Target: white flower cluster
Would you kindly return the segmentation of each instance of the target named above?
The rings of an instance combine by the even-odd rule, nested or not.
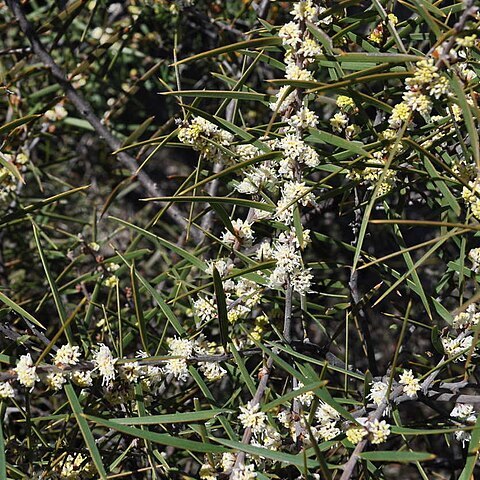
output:
[[[223,233],[222,237],[222,241],[229,245],[234,245],[237,241],[244,246],[250,246],[253,242],[254,238],[253,231],[252,227],[253,223],[241,219],[237,219],[232,221],[233,232],[229,230]]]
[[[465,404],[457,403],[450,413],[450,417],[454,418],[456,422],[458,422],[464,425],[471,426],[475,424],[477,419],[475,410],[473,405],[469,404]],[[471,439],[471,435],[468,431],[462,430],[457,430],[454,435],[457,441],[461,441],[463,445]]]
[[[228,148],[233,141],[233,135],[207,120],[201,117],[194,117],[191,121],[180,125],[178,133],[178,139],[183,143],[191,146],[194,150],[198,151],[208,159],[214,161],[225,162],[229,162]]]
[[[319,423],[319,425],[315,427],[319,437],[323,440],[326,441],[332,440],[339,435],[340,435],[341,431],[338,424],[341,419],[340,414],[332,407],[324,402],[320,402],[320,404],[315,413],[315,416]]]
[[[239,408],[241,412],[238,417],[244,429],[250,428],[254,435],[262,435],[263,432],[266,426],[267,417],[265,413],[260,411],[260,406],[258,403],[254,403],[251,401],[245,406]]]
[[[223,285],[227,306],[227,314],[229,322],[235,324],[238,320],[247,318],[252,315],[255,309],[261,301],[261,287],[254,281],[243,278],[236,279],[230,278],[223,280]],[[217,308],[213,299],[204,296],[200,296],[194,301],[192,314],[193,312],[202,322],[208,322],[217,318]],[[230,263],[223,273],[219,270],[220,277],[224,277],[231,269],[234,265]],[[214,262],[217,265],[226,263],[221,259]],[[211,269],[207,269],[207,273],[211,272]]]
[[[193,354],[195,345],[193,341],[176,337],[169,339],[168,343],[169,349],[169,355],[173,357],[179,357],[177,358],[173,358],[167,361],[164,369],[166,374],[170,374],[179,380],[183,381],[187,379],[188,375],[188,366],[187,361]]]
[[[33,363],[30,353],[21,356],[14,370],[17,376],[17,379],[19,383],[27,388],[33,389],[35,382],[40,380],[37,374],[36,369]]]
[[[199,369],[204,375],[206,379],[213,382],[218,380],[224,377],[227,372],[217,361],[210,361],[208,362],[199,362],[198,365]],[[205,355],[213,355],[221,353],[219,348],[214,344],[201,343],[197,343],[195,350],[196,354],[200,356]]]
[[[454,317],[452,327],[457,330],[457,336],[452,332],[444,334],[441,338],[442,345],[445,352],[450,358],[454,357],[454,362],[465,361],[471,351],[472,356],[476,356],[476,347],[473,343],[475,337],[474,332],[475,326],[479,323],[480,317],[480,312],[476,303],[471,303],[464,312],[461,312]]]
[[[267,448],[270,450],[278,450],[282,444],[282,439],[280,433],[272,426],[267,424],[267,416],[264,412],[260,411],[260,405],[251,401],[245,406],[239,408],[241,412],[238,417],[238,418],[244,429],[250,428],[253,435],[251,445]],[[258,459],[254,459],[256,462]]]
[[[386,395],[388,390],[388,383],[381,381],[375,381],[370,384],[370,391],[368,395],[367,394],[367,399],[371,400],[375,405],[379,406],[386,399]]]
[[[403,392],[409,397],[415,397],[417,393],[421,388],[420,381],[414,377],[412,370],[405,370],[402,374],[399,379],[399,383],[403,386]]]
[[[313,419],[312,423],[307,426],[304,418],[296,421],[290,410],[282,410],[277,416],[278,420],[288,429],[293,439],[297,439],[298,432],[303,437],[305,442],[310,445],[310,432],[316,441],[329,441],[334,439],[342,433],[340,422],[341,422],[341,416],[333,407],[322,401],[320,401],[314,413]],[[311,390],[296,396],[304,409],[311,406],[315,395]],[[299,382],[296,390],[304,387],[303,383]]]
[[[93,478],[96,472],[96,470],[94,466],[87,456],[80,454],[75,455],[69,454],[66,458],[59,463],[57,469],[60,478],[66,480],[79,480]]]
[[[102,385],[107,387],[111,387],[116,375],[115,364],[118,359],[113,357],[112,353],[109,347],[101,343],[100,343],[97,351],[93,355],[93,362],[95,366],[94,370],[98,370],[99,373],[102,377]]]
[[[389,119],[390,127],[396,129],[400,128],[404,122],[409,120],[412,114],[416,112],[428,120],[433,105],[431,97],[437,100],[450,94],[448,78],[441,75],[438,68],[434,63],[433,57],[417,62],[413,76],[406,80],[406,89],[403,97],[403,101],[395,106]]]
[[[377,444],[384,443],[391,433],[390,426],[385,420],[380,420],[376,419],[369,421],[365,418],[358,418],[357,421],[360,426],[351,427],[346,432],[346,437],[351,443],[356,444],[363,440],[367,435],[372,444]]]
[[[464,186],[462,192],[462,197],[466,203],[470,206],[472,213],[477,219],[480,219],[480,178],[477,177],[476,179],[469,182],[468,187]]]
[[[168,340],[170,360],[166,360],[163,368],[153,364],[149,366],[147,353],[142,351],[137,352],[135,360],[126,359],[119,362],[107,345],[100,343],[93,349],[92,360],[93,368],[86,363],[80,366],[81,354],[79,347],[68,344],[63,345],[58,349],[53,357],[52,365],[47,367],[42,363],[42,368],[48,371],[42,375],[45,384],[53,390],[61,390],[68,380],[83,388],[92,386],[95,376],[102,379],[102,385],[106,390],[106,397],[110,402],[122,403],[133,396],[132,385],[141,381],[145,388],[154,394],[167,374],[171,374],[175,379],[184,380],[188,377],[188,367],[187,360],[194,355],[209,355],[221,353],[218,348],[212,345],[175,337]],[[19,384],[31,390],[40,379],[37,369],[29,353],[21,356],[14,369],[15,377]],[[227,371],[217,362],[213,361],[198,362],[199,369],[204,375],[207,380],[214,381],[223,377]],[[15,392],[11,381],[0,382],[0,400],[14,398]]]
[[[480,319],[480,312],[478,309],[478,304],[473,303],[468,306],[464,312],[461,312],[454,317],[453,322],[453,327],[457,329],[464,330],[471,328],[479,323]]]
[[[320,162],[318,154],[312,147],[307,144],[299,137],[297,133],[287,133],[284,137],[274,143],[274,147],[282,151],[282,159],[279,166],[279,174],[288,177],[292,177],[296,168],[299,164],[308,167],[314,167],[318,166]]]
[[[282,232],[273,245],[270,256],[276,261],[276,265],[269,278],[269,286],[272,288],[285,288],[289,281],[292,289],[302,295],[311,291],[311,283],[313,276],[310,269],[304,268],[301,253],[301,247],[295,234],[292,230],[288,232]],[[310,241],[308,234],[310,232],[304,231],[304,244]]]
[[[362,170],[358,169],[353,169],[347,176],[353,180],[361,182],[365,182],[369,184],[369,188],[370,190],[374,188],[380,179],[383,173],[384,164],[385,164],[388,157],[388,152],[385,148],[372,154],[376,162],[380,164],[378,167],[366,167]],[[381,184],[378,191],[378,196],[386,195],[388,193],[395,187],[397,176],[396,171],[392,169],[388,169],[385,173]]]
[[[480,273],[480,248],[475,248],[470,250],[468,256],[472,263],[472,271],[476,273],[476,274]]]

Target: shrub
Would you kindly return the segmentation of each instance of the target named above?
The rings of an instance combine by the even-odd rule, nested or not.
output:
[[[289,2],[148,1],[142,2],[23,2],[6,0],[3,10],[2,88],[4,108],[1,151],[0,290],[2,325],[0,387],[0,478],[143,478],[256,479],[474,478],[480,441],[477,416],[477,349],[480,331],[479,282],[480,157],[478,121],[479,12],[474,2],[327,2],[308,0]]]

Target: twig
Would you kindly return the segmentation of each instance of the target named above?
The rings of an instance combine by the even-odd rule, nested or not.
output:
[[[378,376],[378,371],[375,359],[375,354],[371,339],[369,323],[365,310],[361,307],[361,297],[358,288],[358,270],[354,270],[352,268],[349,281],[349,285],[352,301],[352,307],[353,313],[358,320],[360,326],[361,334],[368,360],[370,370],[374,376]],[[354,212],[355,218],[353,228],[354,239],[352,243],[354,245],[358,244],[359,227],[362,221],[360,208],[359,207],[360,203],[357,189],[355,189],[355,207]]]
[[[254,406],[258,404],[262,398],[267,385],[270,373],[273,363],[272,357],[269,357],[265,365],[260,372],[261,378],[255,394],[251,401],[251,405]],[[236,471],[244,464],[245,458],[245,452],[238,452],[235,463],[231,471],[230,475],[230,479],[233,479]],[[247,427],[244,431],[242,439],[242,444],[249,444],[252,436],[252,431],[251,427]]]
[[[32,25],[27,19],[23,10],[18,0],[6,0],[8,6],[17,20],[20,28],[27,38],[31,45],[33,51],[49,69],[52,75],[64,91],[66,95],[82,117],[90,123],[97,133],[114,152],[121,147],[121,143],[110,131],[95,114],[91,106],[74,88],[63,71],[47,51],[38,37]],[[132,178],[136,178],[151,196],[164,196],[164,194],[158,187],[154,181],[143,171],[137,172],[138,164],[136,160],[125,152],[120,152],[117,156],[120,162],[128,168],[132,173]],[[187,223],[180,210],[173,204],[167,211],[168,215],[180,226],[184,228]],[[196,232],[198,237],[200,232]]]
[[[443,48],[442,53],[440,57],[436,63],[436,67],[439,68],[443,66],[448,58],[450,50],[454,47],[457,37],[458,33],[464,30],[467,21],[469,16],[473,15],[479,7],[474,6],[474,0],[467,0],[463,3],[465,4],[465,9],[462,14],[460,18],[453,28],[453,33],[451,37]]]
[[[368,438],[365,438],[357,444],[351,456],[345,465],[340,480],[349,480],[354,470],[360,455],[366,446],[368,442]],[[383,415],[388,404],[385,398],[384,400],[370,416],[369,419],[371,421],[375,420],[379,420]]]

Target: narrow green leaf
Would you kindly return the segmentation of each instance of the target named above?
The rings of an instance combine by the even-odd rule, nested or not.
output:
[[[38,228],[33,222],[32,224],[35,242],[39,253],[40,258],[50,289],[61,323],[64,327],[67,319],[67,314],[61,297],[55,280],[52,275],[50,269],[49,265],[47,261],[39,238]],[[71,332],[69,328],[65,328],[65,334],[70,344],[74,344]]]
[[[304,466],[304,462],[303,455],[294,455],[265,448],[253,446],[249,444],[245,444],[241,442],[223,439],[221,438],[211,437],[211,440],[231,448],[237,451],[242,451],[251,455],[262,457],[283,463],[287,465],[294,465],[301,468]],[[315,468],[319,466],[317,461],[307,459],[307,468]]]
[[[4,216],[0,221],[0,226],[23,217],[30,213],[50,204],[54,203],[73,194],[80,192],[90,187],[87,185],[69,190],[45,199],[30,205],[26,207],[17,209],[14,213]]]
[[[316,143],[325,143],[336,146],[343,149],[356,154],[367,157],[372,157],[363,147],[364,146],[361,142],[355,141],[350,141],[343,138],[330,133],[311,128],[309,131],[310,135],[307,137],[307,141],[310,141]]]
[[[5,295],[0,291],[0,301],[5,304],[17,313],[22,317],[28,320],[45,331],[45,327],[37,320],[30,314],[16,303]]]
[[[272,212],[275,210],[275,206],[270,204],[246,199],[231,197],[220,197],[198,196],[177,196],[173,197],[156,197],[141,199],[144,201],[173,202],[193,202],[223,204],[231,204],[244,207],[257,209]]]
[[[149,117],[130,134],[122,143],[122,147],[128,146],[128,145],[132,144],[137,141],[140,136],[145,132],[152,122],[154,120],[155,116],[150,116],[152,117]]]
[[[254,92],[242,91],[214,90],[183,90],[181,91],[161,92],[161,95],[173,95],[183,97],[205,98],[226,99],[244,100],[265,102],[266,103],[271,102],[272,97],[268,94],[263,94]]]
[[[201,59],[219,55],[222,54],[244,49],[261,48],[269,46],[278,46],[282,44],[282,40],[280,38],[271,36],[273,37],[260,38],[239,42],[200,53],[173,63],[171,66],[176,66]]]
[[[478,170],[480,168],[480,149],[478,132],[474,120],[471,109],[466,97],[463,86],[456,74],[453,74],[450,80],[450,83],[459,105],[461,107],[464,120],[469,136],[471,147],[470,148]]]
[[[147,336],[147,332],[140,295],[135,267],[135,263],[132,261],[130,269],[130,274],[132,289],[132,295],[134,303],[135,310],[135,314],[137,319],[139,329],[140,337],[142,343],[143,349],[148,354],[149,351],[148,346]]]
[[[142,438],[161,445],[169,446],[189,451],[205,453],[223,453],[227,451],[226,449],[217,445],[209,444],[173,436],[166,434],[161,434],[149,431],[123,425],[119,423],[84,414],[84,417],[95,423],[137,438]]]
[[[223,224],[226,228],[229,231],[233,234],[235,234],[235,232],[229,215],[220,203],[210,202],[212,208],[222,221]]]
[[[214,265],[213,270],[213,278],[214,288],[216,299],[218,316],[220,333],[221,342],[224,349],[226,350],[227,346],[230,342],[228,331],[229,324],[228,320],[228,316],[225,293],[223,288],[223,284],[220,276],[218,271]]]
[[[107,478],[107,474],[103,465],[102,459],[93,435],[84,416],[83,411],[78,398],[72,385],[67,383],[64,388],[66,394],[74,415],[92,459],[99,475],[102,480]]]
[[[180,247],[146,230],[132,224],[124,220],[111,216],[108,217],[108,218],[121,224],[136,231],[141,234],[155,243],[157,243],[174,252],[191,263],[202,271],[206,271],[207,267],[206,263],[201,260]]]
[[[186,423],[209,420],[223,413],[231,413],[233,410],[223,409],[212,409],[210,410],[204,410],[192,412],[184,412],[172,414],[156,415],[150,415],[141,417],[125,418],[112,418],[110,421],[124,425],[159,425],[163,424]]]
[[[37,114],[32,114],[34,115],[29,115],[16,119],[5,124],[1,126],[0,127],[0,135],[3,135],[8,133],[14,129],[20,126],[30,122],[42,116],[43,115]]]
[[[377,64],[378,63],[394,63],[417,62],[424,59],[424,57],[416,55],[375,52],[350,53],[346,52],[338,55],[320,55],[316,56],[316,60],[328,60],[333,59],[340,63],[348,62],[369,63]]]
[[[364,452],[359,454],[360,458],[374,462],[402,463],[419,462],[433,460],[436,456],[427,452],[419,452],[397,451],[373,451],[371,452]]]

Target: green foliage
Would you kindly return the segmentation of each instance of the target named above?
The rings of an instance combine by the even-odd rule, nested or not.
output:
[[[480,249],[478,244],[480,212],[479,85],[479,15],[475,2],[300,1],[296,2],[189,0],[19,2],[7,0],[1,9],[0,98],[2,105],[0,134],[0,479],[67,478],[329,479],[456,478],[467,480],[478,476],[479,422],[478,374]]]

